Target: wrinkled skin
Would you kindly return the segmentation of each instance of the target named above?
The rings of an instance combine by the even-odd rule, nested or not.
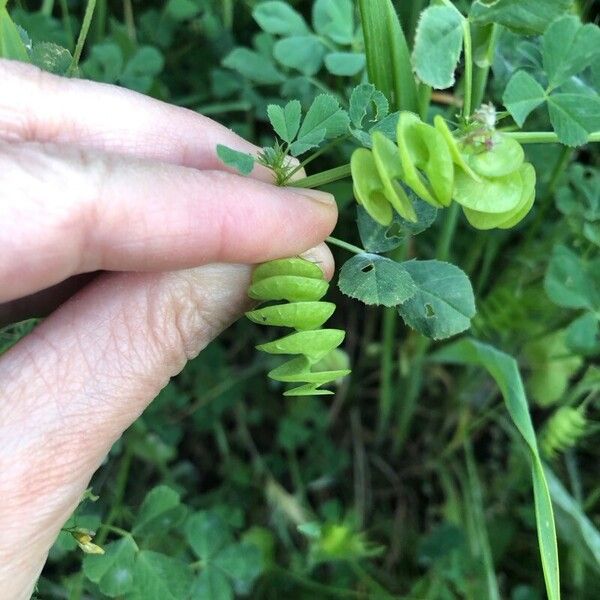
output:
[[[330,252],[320,243],[334,227],[337,215],[334,199],[323,193],[294,191],[273,187],[268,171],[257,168],[250,178],[241,178],[221,165],[214,151],[217,142],[254,154],[257,149],[227,129],[199,115],[115,87],[55,77],[18,63],[0,60],[0,325],[30,316],[50,315],[37,329],[0,358],[0,587],[4,598],[29,599],[49,549],[112,444],[141,413],[171,377],[249,306],[246,295],[252,263],[308,252],[330,277],[333,267]]]

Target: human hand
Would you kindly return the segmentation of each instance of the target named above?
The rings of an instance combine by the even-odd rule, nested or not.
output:
[[[258,150],[229,130],[193,112],[171,106],[119,88],[52,76],[26,65],[0,60],[0,249],[0,324],[39,314],[71,294],[87,277],[91,280],[29,335],[0,358],[0,588],[3,599],[17,600],[29,598],[48,551],[110,447],[171,378],[213,338],[245,310],[251,264],[307,251],[323,240],[333,228],[337,214],[334,200],[327,194],[273,187],[269,172],[258,167],[249,179],[233,174],[220,164],[214,150],[217,142],[253,154]],[[329,276],[332,269],[331,255],[322,245],[311,251]],[[93,278],[83,274],[109,271]]]

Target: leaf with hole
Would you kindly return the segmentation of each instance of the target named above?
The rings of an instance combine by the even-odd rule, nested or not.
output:
[[[388,258],[372,254],[361,254],[352,258],[345,263],[340,272],[338,286],[343,293],[368,305],[396,306],[405,302],[415,295],[416,289],[411,277],[403,265]]]
[[[413,260],[401,264],[410,275],[416,287],[416,293],[409,300],[398,307],[398,311],[407,324],[428,337],[438,340],[447,338],[467,330],[476,311],[473,290],[468,277],[462,270],[451,264],[435,260],[419,261]]]

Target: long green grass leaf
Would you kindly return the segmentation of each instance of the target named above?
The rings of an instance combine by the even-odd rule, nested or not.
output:
[[[403,110],[418,112],[418,102],[417,89],[413,73],[408,44],[391,0],[359,0],[359,5],[364,34],[368,73],[370,82],[388,98],[392,111]]]
[[[531,465],[538,539],[547,593],[549,600],[560,600],[560,587],[559,566],[556,533],[552,504],[543,465],[539,454],[536,437],[529,412],[525,391],[516,360],[511,356],[492,347],[472,339],[463,339],[444,348],[433,355],[433,360],[446,363],[475,365],[485,368],[494,379],[499,387],[510,415],[515,426],[523,438],[528,448]]]
[[[25,62],[29,62],[29,55],[16,26],[5,7],[7,1],[3,0],[0,7],[0,58],[6,58]]]

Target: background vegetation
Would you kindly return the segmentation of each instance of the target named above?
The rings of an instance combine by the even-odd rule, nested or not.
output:
[[[242,319],[179,374],[115,446],[92,482],[92,489],[55,544],[37,590],[39,599],[125,598],[152,600],[262,598],[542,599],[545,595],[526,447],[510,421],[496,383],[477,366],[451,366],[448,362],[464,362],[474,348],[436,345],[395,320],[395,310],[365,307],[331,288],[330,296],[339,305],[332,324],[349,331],[345,348],[353,370],[330,397],[282,398],[282,386],[264,377],[273,360],[253,349],[270,334]],[[516,358],[525,383],[533,421],[544,456],[558,531],[563,597],[594,600],[600,596],[600,495],[598,435],[600,328],[600,157],[596,146],[527,145],[527,157],[538,171],[537,200],[533,211],[516,230],[475,231],[455,213],[450,245],[446,215],[438,215],[431,227],[399,248],[404,257],[449,259],[469,274],[478,303],[470,334]],[[255,0],[97,1],[85,48],[75,46],[88,4],[75,0],[17,1],[8,8],[28,47],[28,58],[47,69],[125,86],[213,117],[264,147],[274,143],[266,106],[297,99],[306,111],[319,93],[330,93],[347,109],[352,88],[366,80],[364,46],[357,10],[349,0],[301,0],[284,2],[290,10],[278,21]],[[497,41],[492,56],[474,38],[481,98],[502,107],[508,83],[518,70],[539,81],[545,66],[540,37],[552,19],[566,13],[593,22],[599,16],[596,2],[551,0],[525,18],[519,11],[529,0],[474,3],[496,7]],[[364,228],[358,233],[350,179],[329,184],[342,210],[335,236],[366,247]],[[568,81],[569,92],[597,100],[600,83],[599,55]],[[459,110],[463,84],[460,71],[455,85],[434,94],[430,112],[452,119]],[[347,163],[355,143],[345,138],[306,169],[312,174]],[[409,45],[413,43],[418,16],[428,1],[396,2]],[[32,325],[25,322],[0,331],[0,343],[5,350]],[[527,129],[553,130],[543,106],[528,118]],[[102,557],[80,552],[88,530],[97,532],[92,542],[106,551]],[[600,111],[594,108],[583,127],[600,121]],[[387,240],[404,237],[401,228],[387,232]],[[472,3],[460,0],[455,5],[467,14]],[[78,72],[71,57],[82,52]],[[340,265],[349,256],[337,248]]]

